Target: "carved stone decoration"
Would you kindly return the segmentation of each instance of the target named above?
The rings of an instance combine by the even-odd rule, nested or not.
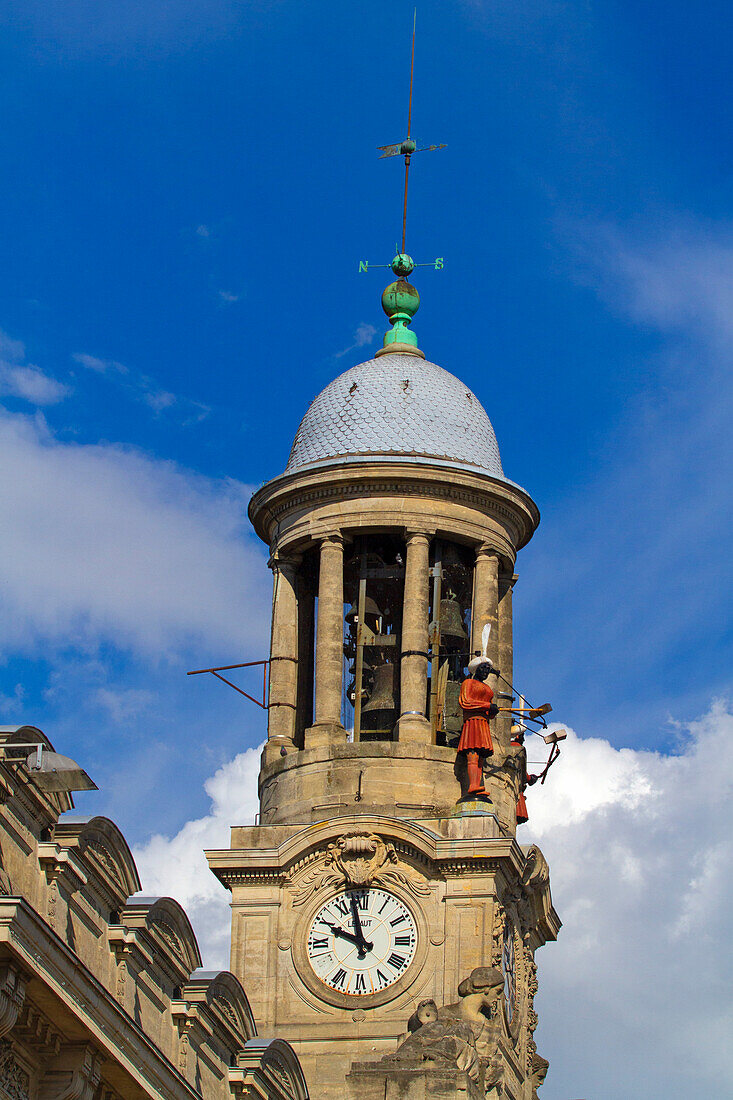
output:
[[[241,1022],[238,1017],[230,1001],[222,997],[216,997],[213,1002],[214,1007],[220,1011],[222,1015],[230,1024],[233,1028],[238,1030],[241,1026]]]
[[[56,1058],[49,1062],[38,1087],[38,1100],[93,1100],[100,1082],[102,1059],[93,1046],[87,1043],[66,1045]]]
[[[63,1037],[54,1025],[37,1007],[26,1000],[21,1013],[15,1026],[14,1035],[31,1045],[36,1052],[40,1052],[47,1056],[54,1056],[58,1055],[63,1044]]]
[[[30,1078],[17,1063],[12,1043],[6,1039],[0,1039],[0,1088],[13,1100],[28,1100],[29,1094]]]
[[[123,958],[118,965],[116,989],[116,998],[120,1004],[125,1004],[125,990],[127,974],[127,963]]]
[[[187,1067],[187,1061],[189,1046],[189,1035],[187,1030],[181,1030],[179,1048],[178,1067],[179,1071],[185,1074]]]
[[[14,1027],[24,1003],[27,979],[25,974],[16,966],[9,962],[0,965],[0,1036],[6,1036]]]
[[[533,1056],[531,1068],[531,1080],[533,1089],[532,1100],[538,1100],[538,1090],[545,1080],[549,1067],[549,1062],[544,1058],[535,1052]]]
[[[154,926],[164,941],[168,946],[174,955],[183,960],[185,956],[180,940],[173,928],[166,922],[159,920],[154,920]]]
[[[327,864],[333,864],[344,876],[346,887],[353,888],[367,886],[373,881],[378,871],[388,862],[398,863],[398,858],[392,845],[387,845],[377,834],[362,832],[353,832],[340,837],[337,843],[328,845]]]
[[[47,913],[48,921],[51,927],[56,930],[58,903],[59,897],[58,884],[56,878],[52,878],[49,885],[47,905]]]
[[[426,896],[430,894],[430,886],[408,873],[409,869],[401,863],[393,845],[385,842],[378,834],[367,832],[349,832],[327,846],[325,858],[298,881],[294,883],[295,871],[287,879],[294,894],[293,905],[297,907],[305,902],[318,889],[335,886],[344,886],[349,889],[357,889],[378,883],[386,886],[398,884],[410,891],[414,896]]]
[[[506,911],[498,899],[494,903],[493,919],[492,922],[492,965],[498,968],[501,967],[504,937],[504,932],[506,925]]]
[[[393,1067],[397,1070],[406,1065],[419,1066],[425,1068],[451,1066],[467,1074],[472,1081],[483,1087],[487,1069],[496,1053],[498,1038],[495,1022],[497,1006],[503,995],[504,978],[500,970],[494,967],[477,967],[458,987],[459,1001],[438,1009],[433,1000],[422,1001],[408,1023],[409,1034],[394,1053],[383,1057],[379,1066],[386,1070]]]

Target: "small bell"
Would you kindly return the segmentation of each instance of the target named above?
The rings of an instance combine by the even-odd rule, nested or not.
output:
[[[366,596],[364,603],[364,620],[367,626],[372,630],[376,629],[377,620],[382,617],[382,613],[375,601],[370,597]],[[358,624],[358,604],[354,602],[349,609],[345,617],[346,622],[352,625]]]
[[[440,630],[442,639],[463,642],[468,640],[468,636],[462,616],[459,601],[452,593],[448,598],[442,599],[440,607]]]

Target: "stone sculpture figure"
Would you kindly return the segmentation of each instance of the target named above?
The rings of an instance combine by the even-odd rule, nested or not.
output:
[[[526,748],[524,744],[524,733],[520,731],[512,734],[510,745],[510,750],[518,776],[518,795],[516,811],[516,824],[522,824],[528,822],[528,811],[524,792],[528,786],[534,785],[540,777],[537,775],[528,773]]]
[[[484,657],[475,657],[469,662],[468,669],[470,676],[462,683],[459,697],[459,701],[463,711],[463,724],[457,752],[465,754],[469,781],[467,796],[481,798],[486,796],[483,777],[483,759],[494,752],[488,719],[498,714],[498,709],[493,702],[494,692],[485,682],[492,671],[492,665],[489,659]]]
[[[492,1051],[492,1043],[487,1036],[490,1026],[490,1012],[503,994],[504,979],[500,969],[491,967],[477,967],[458,986],[459,1002],[438,1008],[433,1000],[422,1000],[408,1023],[409,1034],[394,1053],[384,1057],[381,1062],[408,1065],[434,1065],[453,1066],[466,1073],[475,1082],[479,1082],[485,1065]]]

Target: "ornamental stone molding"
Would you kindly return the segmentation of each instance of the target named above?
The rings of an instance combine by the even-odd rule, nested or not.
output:
[[[25,1001],[26,987],[29,976],[21,967],[11,961],[5,961],[0,964],[0,1037],[4,1037],[14,1028]]]
[[[49,1064],[39,1083],[38,1092],[38,1100],[93,1100],[100,1082],[103,1058],[91,1043],[80,1043],[66,1045]]]
[[[409,865],[401,862],[394,845],[375,833],[364,831],[345,832],[335,841],[312,853],[315,865],[304,871],[302,865],[295,865],[284,879],[292,890],[294,906],[299,907],[318,890],[338,886],[353,889],[379,884],[386,885],[400,884],[415,896],[428,896],[431,888],[415,875]]]

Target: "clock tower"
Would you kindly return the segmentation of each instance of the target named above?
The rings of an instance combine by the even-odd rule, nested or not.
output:
[[[481,1064],[481,1094],[531,1100],[547,1069],[534,1044],[535,949],[556,937],[560,923],[551,903],[548,867],[537,847],[522,847],[516,837],[517,805],[525,777],[523,757],[512,740],[508,714],[491,720],[492,753],[482,756],[485,794],[469,794],[466,754],[456,752],[463,722],[458,696],[467,665],[487,635],[495,703],[512,705],[512,596],[516,555],[534,534],[540,515],[529,494],[504,475],[494,429],[479,399],[459,378],[426,359],[409,324],[420,300],[404,274],[406,257],[396,257],[392,268],[398,276],[381,298],[392,327],[375,357],[339,375],[312,401],[297,431],[286,470],[255,492],[248,511],[256,531],[270,548],[273,588],[268,727],[259,780],[260,812],[257,824],[233,826],[230,849],[207,852],[210,867],[232,893],[231,969],[243,983],[263,1032],[276,1031],[294,1046],[314,1097],[343,1100],[350,1088],[370,1096],[380,1060],[394,1053],[419,1005],[432,1004],[438,1014],[478,982],[471,974],[501,974],[501,985],[485,1015],[491,1022],[491,1049]],[[494,1084],[484,1073],[490,1055]]]

